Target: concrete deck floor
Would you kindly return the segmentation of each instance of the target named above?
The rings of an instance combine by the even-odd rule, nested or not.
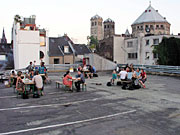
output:
[[[161,76],[156,76],[148,75],[148,80],[146,83],[147,88],[132,91],[122,90],[120,86],[115,86],[107,87],[106,84],[112,75],[101,72],[98,78],[86,79],[87,87],[87,91],[85,92],[74,93],[64,92],[63,90],[55,88],[55,80],[59,80],[63,73],[50,73],[49,75],[53,84],[45,86],[45,95],[37,99],[32,98],[26,99],[16,98],[12,88],[6,88],[0,89],[0,135],[6,134],[31,135],[135,135],[180,135],[180,79],[171,77]],[[94,83],[102,83],[102,85],[97,85]]]

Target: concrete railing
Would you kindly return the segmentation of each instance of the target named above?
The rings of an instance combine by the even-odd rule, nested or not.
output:
[[[180,74],[180,66],[172,66],[158,65],[133,65],[134,68],[142,68],[148,72],[152,72],[163,73],[176,74]],[[126,66],[126,64],[117,64],[119,68],[120,67],[121,68]]]

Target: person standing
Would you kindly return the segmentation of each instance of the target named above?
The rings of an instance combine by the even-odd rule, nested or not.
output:
[[[76,89],[77,87],[77,92],[80,92],[80,85],[81,83],[85,83],[85,78],[83,74],[83,72],[82,74],[79,70],[78,73],[76,76],[77,81],[75,83]]]
[[[26,69],[28,70],[28,72],[29,74],[32,69],[33,71],[33,66],[31,61],[30,64]]]

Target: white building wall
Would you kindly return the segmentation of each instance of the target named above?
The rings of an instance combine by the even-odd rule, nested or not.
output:
[[[16,53],[17,51],[18,55],[16,54],[15,64],[17,60],[18,62],[18,63],[15,67],[15,69],[19,69],[24,68],[28,66],[30,61],[32,61],[32,63],[35,59],[38,65],[40,63],[39,54],[40,46],[39,35],[39,31],[33,31],[19,30],[17,37],[18,39],[16,42]]]
[[[113,53],[114,59],[113,57],[114,61],[116,61],[118,63],[125,64],[125,55],[126,51],[124,49],[124,37],[114,36],[113,38],[114,42],[113,40],[114,45],[113,50],[114,48]]]

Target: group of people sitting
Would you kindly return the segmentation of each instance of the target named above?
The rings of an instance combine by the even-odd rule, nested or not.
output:
[[[83,67],[81,66],[78,67],[78,71],[80,71],[84,73],[84,76],[88,78],[89,80],[89,78],[93,78],[96,74],[96,68],[93,66],[84,64]]]
[[[43,80],[41,76],[40,74],[39,76],[39,71],[37,70],[33,72],[36,72],[34,73],[33,73],[34,75],[32,76],[32,72],[31,73],[31,74],[27,74],[24,76],[22,76],[22,72],[20,71],[18,71],[16,79],[16,90],[22,93],[24,93],[25,89],[25,85],[23,81],[24,77],[25,77],[33,82],[35,84],[31,84],[34,85],[34,91],[42,90],[41,91],[41,95],[44,95],[43,90],[44,86],[43,84]]]
[[[44,83],[45,83],[48,77],[47,76],[47,70],[44,64],[44,62],[41,62],[40,67],[38,67],[35,65],[36,61],[34,61],[34,65],[31,61],[30,64],[26,69],[28,70],[28,73],[26,73],[23,75],[21,71],[19,71],[16,73],[17,72],[13,70],[10,75],[9,80],[9,84],[14,85],[16,90],[22,93],[26,92],[25,91],[25,85],[23,81],[23,79],[30,80],[35,84],[30,85],[30,89],[31,91],[33,87],[34,88],[34,91],[38,91],[41,90],[41,95],[44,95],[43,91],[44,87]],[[32,87],[32,85],[33,85],[35,86]]]
[[[115,69],[112,74],[112,76],[111,83],[114,84],[114,81],[119,78],[120,78],[122,82],[124,81],[125,82],[130,81],[128,82],[132,82],[132,84],[137,85],[139,85],[139,83],[144,87],[142,88],[146,88],[145,83],[147,79],[147,76],[145,71],[143,70],[145,69],[141,69],[137,68],[135,72],[134,68],[131,66],[132,67],[127,66],[126,67],[122,69],[119,73],[116,73]],[[124,84],[123,87],[126,87],[126,84],[128,83],[122,83]]]
[[[74,80],[75,84],[77,90],[75,91],[80,92],[80,84],[86,83],[85,82],[85,78],[83,73],[81,72],[83,71],[78,70],[77,74],[74,79],[73,77],[72,77],[69,71],[66,72],[63,77],[63,85],[68,86],[70,89],[70,91],[73,91],[72,87],[73,83]]]

